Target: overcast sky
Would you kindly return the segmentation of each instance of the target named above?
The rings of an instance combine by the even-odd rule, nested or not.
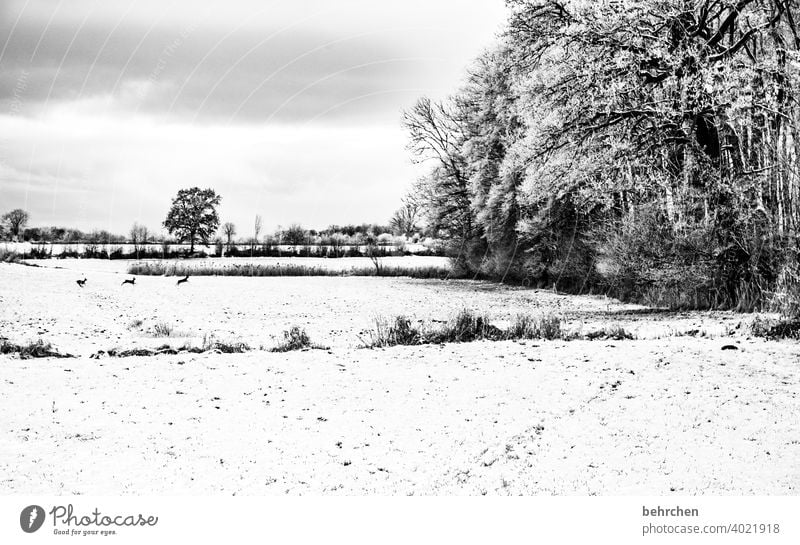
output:
[[[335,223],[386,222],[420,169],[409,161],[400,113],[422,95],[444,97],[459,85],[468,62],[494,41],[506,14],[501,0],[0,0],[0,213],[19,206],[32,212],[32,225],[60,225],[125,233],[135,220],[159,230],[172,196],[181,187],[212,187],[222,195],[221,219],[235,222],[244,236],[259,213],[268,229],[298,221],[311,228]]]

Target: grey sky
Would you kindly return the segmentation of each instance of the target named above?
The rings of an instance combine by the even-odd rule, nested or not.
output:
[[[346,222],[386,221],[418,171],[409,161],[399,113],[421,95],[443,96],[457,87],[470,60],[492,42],[505,16],[503,0],[352,1],[174,0],[4,0],[0,6],[0,212],[18,206],[31,210],[35,224],[59,224],[124,232],[134,220],[157,229],[177,188],[196,185],[213,187],[223,195],[222,218],[239,224],[242,232],[258,212],[269,228],[295,221],[314,227]]]

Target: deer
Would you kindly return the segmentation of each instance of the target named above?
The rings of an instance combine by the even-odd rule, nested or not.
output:
[[[88,279],[84,278],[83,280],[76,280],[76,282],[79,286],[79,287],[83,288]]]
[[[136,279],[135,277],[131,279],[127,279],[123,281],[122,285],[128,284],[133,285],[135,285],[135,281]]]
[[[176,285],[178,286],[182,284],[183,283],[188,282],[189,278],[189,275],[185,276],[187,277],[178,280]]]

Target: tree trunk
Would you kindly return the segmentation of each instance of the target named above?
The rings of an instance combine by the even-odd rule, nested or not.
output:
[[[694,160],[693,150],[694,140],[693,121],[690,114],[689,93],[689,78],[684,77],[681,90],[680,101],[682,116],[682,130],[686,139],[683,149],[682,181],[682,185],[679,192],[679,223],[682,224],[682,216],[688,216],[691,209],[689,201],[689,195],[693,180]],[[678,229],[681,230],[683,226],[681,224]],[[686,222],[691,220],[687,217]]]

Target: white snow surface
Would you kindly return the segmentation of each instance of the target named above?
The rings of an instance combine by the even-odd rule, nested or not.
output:
[[[55,268],[0,264],[0,336],[19,343],[41,338],[77,358],[21,360],[14,356],[0,356],[0,494],[49,494],[607,494],[797,494],[800,486],[800,351],[797,342],[772,342],[747,337],[748,316],[729,313],[662,313],[596,296],[571,296],[479,282],[360,277],[286,278],[195,277],[179,288],[172,277],[138,277],[135,286],[121,286],[125,269],[76,260]],[[463,307],[485,313],[501,324],[520,312],[558,313],[570,328],[586,331],[616,323],[639,336],[639,340],[489,342],[368,349],[358,347],[376,315],[406,314],[423,321],[445,320]],[[244,354],[184,354],[121,358],[89,358],[99,350],[200,342],[204,334],[244,342],[257,349]],[[291,325],[299,325],[328,350],[276,353],[266,352]],[[174,337],[154,338],[151,329],[161,321],[175,327]],[[82,290],[74,280],[89,278]]]

